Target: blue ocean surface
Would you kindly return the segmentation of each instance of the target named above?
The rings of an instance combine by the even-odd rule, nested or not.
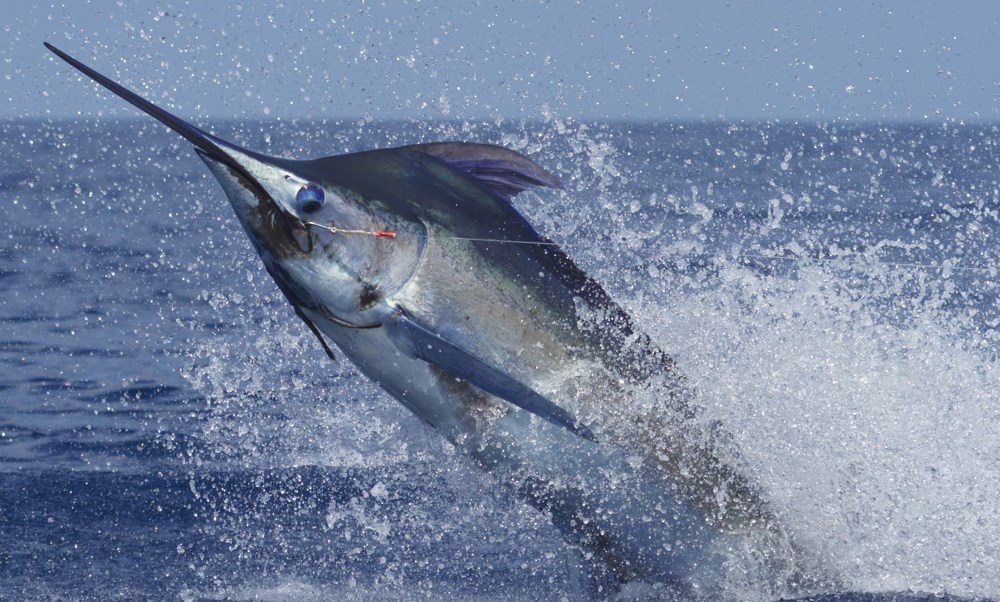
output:
[[[216,182],[184,141],[151,120],[119,121],[17,121],[0,124],[0,469],[0,600],[556,600],[576,597],[561,537],[545,518],[481,472],[343,359],[331,363],[262,268]],[[912,591],[1000,599],[1000,338],[1000,244],[1000,130],[991,124],[588,123],[551,119],[537,122],[440,123],[284,121],[203,124],[220,136],[267,154],[301,158],[446,139],[502,144],[528,155],[562,180],[564,190],[523,193],[514,202],[543,235],[552,238],[621,302],[692,380],[706,414],[728,429],[783,522],[854,592]],[[672,596],[653,586],[632,591],[638,597]],[[731,599],[765,599],[741,588]]]

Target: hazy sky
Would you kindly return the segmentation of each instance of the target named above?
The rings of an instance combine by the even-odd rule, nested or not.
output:
[[[137,111],[88,84],[41,45],[46,40],[186,118],[328,117],[417,118],[536,118],[548,115],[586,119],[731,119],[1000,120],[1000,1],[817,2],[776,0],[713,2],[519,2],[458,0],[350,2],[176,1],[100,1],[30,2],[6,2],[0,42],[3,59],[2,117],[132,116]]]

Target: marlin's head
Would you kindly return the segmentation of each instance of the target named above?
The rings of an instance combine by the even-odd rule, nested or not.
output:
[[[310,310],[343,326],[372,327],[379,323],[377,309],[386,292],[398,288],[413,273],[422,243],[422,227],[417,223],[374,211],[363,197],[335,183],[337,178],[329,172],[329,159],[301,161],[272,157],[239,147],[187,123],[47,43],[46,47],[78,70],[164,124],[192,143],[197,153],[220,182],[238,218],[276,283],[303,318],[302,310]]]
[[[196,151],[219,181],[240,221],[273,278],[295,308],[311,310],[342,326],[355,327],[375,327],[386,307],[381,303],[387,293],[399,289],[415,270],[423,243],[423,228],[418,223],[372,209],[369,200],[355,191],[337,184],[336,178],[321,168],[326,160],[299,161],[269,157],[233,146],[215,138],[216,146],[224,154],[198,147]]]

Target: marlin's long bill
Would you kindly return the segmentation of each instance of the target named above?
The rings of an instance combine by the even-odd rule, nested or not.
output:
[[[69,64],[101,85],[169,127],[200,149],[216,157],[224,157],[225,153],[212,141],[214,137],[157,106],[89,67],[45,41],[44,46]]]

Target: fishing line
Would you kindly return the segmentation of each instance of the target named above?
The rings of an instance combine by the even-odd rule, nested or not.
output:
[[[709,260],[718,260],[749,263],[754,261],[767,262],[787,262],[796,264],[800,267],[804,267],[810,264],[826,265],[831,267],[859,271],[880,267],[947,272],[956,272],[977,273],[992,276],[1000,275],[1000,269],[993,267],[954,265],[946,265],[930,263],[910,262],[897,262],[885,261],[863,255],[846,255],[838,257],[809,257],[805,256],[793,257],[781,257],[750,253],[734,255],[705,253],[697,255],[688,255],[668,259],[661,263],[688,261]]]
[[[847,261],[849,269],[860,269],[864,256],[820,258],[804,257],[779,257],[748,253],[733,256],[722,254],[707,254],[699,256],[708,259],[727,259],[735,261],[746,260],[830,264]],[[879,266],[927,270],[976,272],[994,275],[998,269],[993,267],[945,265],[911,262],[888,262],[875,259],[870,261]],[[302,222],[306,225],[319,228],[335,234],[348,235],[364,235],[379,238],[396,238],[396,232],[387,230],[362,230],[344,229],[312,222]],[[525,241],[504,239],[451,236],[441,236],[440,239],[491,243],[548,246],[558,246],[555,241]],[[427,238],[427,235],[413,235],[418,238]]]
[[[308,226],[313,226],[330,232],[335,234],[350,235],[367,235],[380,238],[395,238],[396,236],[395,232],[382,230],[369,231],[365,230],[340,229],[333,226],[324,225],[313,222],[302,222]]]
[[[845,262],[850,269],[861,269],[866,261],[876,266],[943,271],[956,271],[975,272],[997,274],[997,268],[991,267],[952,265],[944,265],[929,263],[907,262],[890,262],[871,258],[867,258],[863,255],[853,255],[849,256],[821,258],[817,257],[779,257],[756,254],[743,254],[731,256],[720,254],[707,254],[703,257],[715,259],[719,258],[739,260],[784,261],[788,262],[830,264]]]
[[[352,235],[365,235],[383,238],[396,238],[396,232],[385,230],[374,230],[376,231],[343,229],[311,222],[302,222],[308,226],[314,226],[328,231],[335,234]],[[437,238],[448,240],[460,240],[476,242],[488,242],[505,244],[539,245],[544,246],[556,246],[557,243],[550,241],[524,241],[503,239],[450,236],[440,236]],[[413,235],[418,238],[427,238],[427,235]]]

